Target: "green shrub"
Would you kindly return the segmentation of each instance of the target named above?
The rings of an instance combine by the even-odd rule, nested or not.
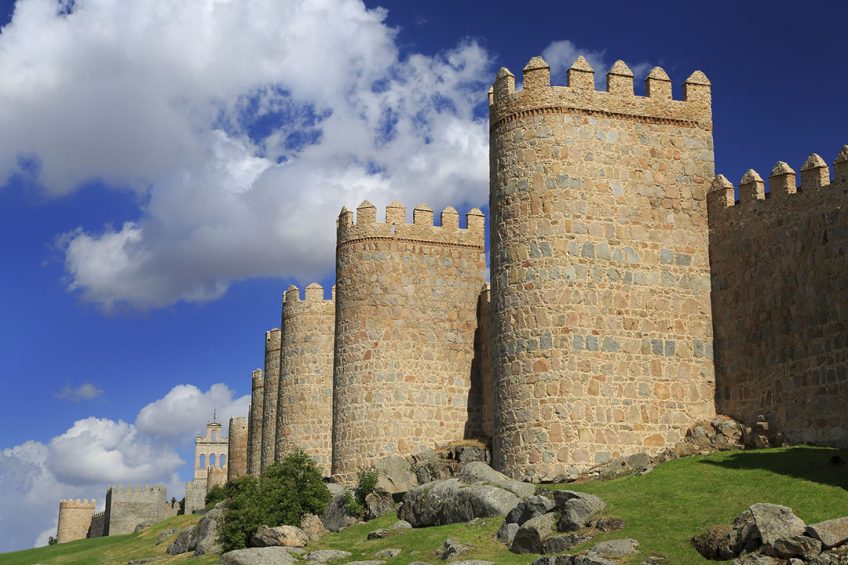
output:
[[[214,485],[207,493],[205,499],[205,504],[206,508],[212,508],[218,503],[222,501],[226,498],[226,492],[224,486],[220,485]]]
[[[301,519],[305,513],[321,514],[332,496],[323,481],[321,473],[312,459],[301,450],[288,455],[284,460],[269,466],[259,478],[248,476],[229,482],[224,490],[228,502],[224,509],[219,539],[224,551],[247,547],[253,534],[260,525],[276,526],[285,524],[299,526]]]
[[[55,545],[59,542],[58,541],[57,537],[53,536],[50,536],[48,539],[48,545]]]
[[[347,515],[361,519],[365,517],[366,513],[366,509],[363,503],[361,503],[352,495],[350,491],[345,491],[342,496],[341,499],[342,504]]]
[[[372,467],[360,469],[357,474],[357,485],[355,489],[356,500],[361,504],[365,504],[365,497],[374,491],[377,485],[379,477],[377,470]]]

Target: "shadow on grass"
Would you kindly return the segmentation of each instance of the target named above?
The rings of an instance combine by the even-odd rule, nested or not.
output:
[[[757,450],[749,450],[730,453],[720,460],[704,459],[701,463],[709,465],[741,470],[760,469],[809,481],[839,487],[848,490],[848,450],[809,446],[796,446],[788,448]]]

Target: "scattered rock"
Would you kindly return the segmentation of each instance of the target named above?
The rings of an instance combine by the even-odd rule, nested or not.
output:
[[[493,469],[486,463],[480,461],[476,461],[467,464],[462,467],[456,477],[462,482],[468,484],[477,483],[481,482],[493,485],[512,492],[520,498],[525,498],[531,496],[535,493],[535,485],[510,479],[501,473]]]
[[[398,548],[388,548],[374,553],[374,557],[381,559],[388,559],[393,558],[401,554],[402,550]]]
[[[751,551],[757,549],[761,544],[770,547],[780,538],[786,538],[803,534],[807,525],[793,513],[791,509],[785,506],[766,503],[757,503],[752,505],[735,519],[731,540],[736,539],[743,550]]]
[[[412,527],[409,523],[403,520],[398,520],[388,528],[378,529],[367,534],[367,540],[382,539],[403,533],[407,529],[411,529]]]
[[[374,468],[378,471],[378,486],[389,493],[394,493],[405,492],[412,488],[418,484],[416,476],[408,462],[402,457],[395,455],[391,455],[377,460],[374,464]]]
[[[206,513],[197,525],[195,534],[194,555],[197,556],[208,554],[218,554],[222,553],[222,548],[219,541],[219,528],[223,515],[223,508],[216,507]]]
[[[690,541],[694,548],[704,557],[708,559],[719,560],[726,560],[731,559],[737,555],[739,551],[738,547],[735,543],[731,543],[730,535],[732,530],[731,526],[727,525],[718,525],[710,528],[706,533],[692,537]]]
[[[164,530],[160,532],[157,536],[155,540],[155,545],[160,545],[163,543],[172,535],[177,531],[177,528],[172,527]]]
[[[371,520],[390,513],[394,512],[395,506],[392,496],[386,491],[379,488],[373,492],[365,496],[366,520]]]
[[[813,524],[806,527],[806,533],[807,535],[821,541],[823,548],[832,548],[848,542],[848,516]]]
[[[782,565],[784,561],[773,557],[758,553],[748,553],[732,561],[732,565]]]
[[[554,496],[557,510],[562,514],[557,528],[561,531],[575,531],[585,526],[589,520],[597,514],[605,509],[606,505],[602,499],[594,495],[572,491],[555,491]]]
[[[489,450],[483,445],[455,445],[449,447],[447,453],[447,459],[459,462],[462,465],[473,462],[482,462],[489,465],[491,461]]]
[[[786,538],[781,538],[775,541],[771,548],[772,555],[786,559],[796,557],[808,560],[820,554],[822,549],[822,543],[820,540],[805,536],[793,536]]]
[[[444,560],[448,560],[458,556],[469,551],[472,548],[453,539],[447,539],[444,543],[440,556]]]
[[[151,523],[143,523],[136,525],[133,531],[134,535],[140,533],[151,526]]]
[[[590,540],[592,537],[576,534],[560,534],[548,538],[543,541],[541,554],[553,554],[562,553],[570,549],[575,546]]]
[[[284,548],[278,547],[268,547],[264,548],[253,548],[237,550],[226,553],[222,555],[219,565],[291,565],[297,563],[294,557],[287,552]]]
[[[404,520],[398,520],[392,524],[388,529],[394,530],[398,530],[411,529],[412,525],[408,522]]]
[[[587,524],[591,527],[593,527],[600,532],[607,532],[619,530],[624,528],[625,524],[624,519],[613,517],[602,517],[591,521]]]
[[[310,542],[319,540],[321,536],[325,534],[327,531],[323,523],[319,517],[313,514],[305,514],[301,520],[300,528],[307,536]]]
[[[358,522],[357,518],[348,514],[345,505],[345,497],[344,493],[349,491],[343,490],[341,494],[335,496],[328,504],[320,518],[325,528],[331,532],[338,532],[345,528]]]
[[[341,550],[317,550],[311,552],[306,555],[306,561],[314,563],[326,563],[350,557],[352,554],[349,552]]]
[[[543,495],[533,495],[523,500],[512,510],[506,515],[505,523],[514,523],[520,526],[529,519],[551,512],[556,506],[553,499]]]
[[[588,551],[588,553],[596,555],[606,559],[615,560],[637,552],[639,547],[638,541],[629,537],[624,539],[619,539],[604,541],[597,544]]]
[[[193,550],[196,545],[196,526],[190,526],[179,533],[175,540],[167,549],[167,553],[170,555],[178,555]]]
[[[398,516],[415,527],[438,525],[461,522],[467,522],[475,518],[504,516],[521,501],[512,491],[494,485],[482,484],[466,484],[457,479],[442,480],[416,487],[405,494]]]
[[[309,540],[308,537],[304,531],[297,527],[286,525],[274,527],[263,526],[258,528],[251,541],[254,546],[261,547],[271,547],[275,546],[294,547],[305,547]]]
[[[516,522],[504,522],[496,534],[496,539],[501,542],[511,547],[516,534],[520,527]]]
[[[516,533],[510,548],[513,553],[542,553],[542,543],[555,529],[557,518],[554,513],[546,513],[527,520]]]

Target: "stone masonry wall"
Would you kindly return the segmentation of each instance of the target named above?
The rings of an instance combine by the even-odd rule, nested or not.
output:
[[[195,479],[186,483],[185,488],[185,498],[184,513],[188,515],[192,514],[195,510],[199,510],[205,508],[206,486],[208,477],[201,479]]]
[[[717,176],[709,196],[710,241],[717,382],[718,411],[749,424],[764,414],[791,443],[805,442],[848,447],[848,314],[848,145],[836,157],[834,182],[830,182],[828,166],[818,155],[811,155],[800,171],[801,187],[797,190],[795,170],[779,161],[770,174],[770,193],[765,194],[765,184],[754,170],[746,172],[739,186],[739,202],[735,202],[733,186],[721,175]]]
[[[350,211],[343,209],[338,221],[336,263],[336,317],[334,383],[333,476],[342,481],[352,481],[358,469],[371,464],[377,458],[392,454],[407,456],[418,445],[432,446],[463,438],[469,416],[468,406],[478,294],[485,279],[484,218],[478,209],[467,213],[467,228],[459,228],[459,214],[451,207],[442,212],[440,228],[433,225],[433,210],[422,204],[414,209],[413,224],[407,224],[404,206],[393,202],[386,210],[386,222],[377,222],[375,207],[365,201],[357,210],[356,224]]]
[[[490,294],[490,287],[488,283],[483,286],[478,298],[477,311],[477,326],[474,337],[474,357],[472,363],[471,386],[468,399],[468,420],[466,428],[466,437],[476,438],[488,443],[492,440],[494,409],[494,400],[492,358],[492,332]]]
[[[281,330],[277,327],[266,332],[265,343],[264,389],[263,400],[261,449],[260,472],[264,471],[274,460],[276,441],[276,416],[278,396],[281,344]]]
[[[87,535],[88,538],[94,538],[106,536],[107,534],[106,528],[105,511],[103,512],[95,513],[91,518],[91,520]]]
[[[260,474],[261,458],[261,446],[263,422],[264,394],[264,381],[261,369],[255,369],[252,374],[252,392],[248,422],[247,469],[248,473],[255,476]]]
[[[229,422],[228,439],[227,482],[247,474],[247,436],[248,434],[247,425],[244,417],[231,417]]]
[[[517,479],[550,480],[621,456],[646,451],[653,454],[680,440],[690,423],[715,413],[706,194],[714,174],[710,84],[703,72],[694,72],[684,84],[682,101],[672,99],[671,83],[663,69],[655,68],[647,78],[647,96],[634,96],[633,73],[620,60],[609,70],[606,92],[595,91],[594,72],[581,56],[568,72],[568,86],[551,86],[549,65],[535,56],[524,69],[523,90],[516,92],[514,75],[502,68],[490,93],[490,176],[492,303],[495,335],[496,417],[493,456],[496,467]]]
[[[86,538],[95,512],[95,500],[83,500],[73,499],[73,500],[60,500],[57,533],[57,543],[64,543]]]
[[[281,459],[294,450],[301,449],[314,459],[325,476],[330,476],[332,455],[333,373],[335,305],[334,297],[325,301],[323,287],[315,282],[306,287],[303,301],[298,287],[292,286],[285,292],[282,325],[281,360],[277,415],[276,458]]]
[[[164,486],[156,485],[141,487],[115,487],[108,489],[106,497],[106,518],[108,535],[111,536],[132,533],[138,524],[153,524],[172,515],[176,515],[176,509],[172,509],[166,500],[166,490]]]

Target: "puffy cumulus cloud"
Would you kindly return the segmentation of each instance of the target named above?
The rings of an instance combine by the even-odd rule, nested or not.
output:
[[[304,282],[332,271],[335,217],[342,205],[355,205],[366,197],[379,206],[397,198],[411,206],[425,200],[435,208],[466,203],[479,206],[487,201],[487,136],[484,93],[494,75],[488,53],[474,42],[464,42],[435,55],[401,54],[383,9],[367,9],[360,0],[160,0],[92,1],[58,5],[56,0],[18,0],[12,20],[0,33],[0,71],[7,79],[0,86],[0,174],[25,174],[50,194],[63,195],[92,180],[139,193],[140,215],[122,226],[80,229],[61,236],[70,289],[107,309],[122,303],[141,309],[159,307],[178,301],[204,301],[220,297],[233,281],[258,276],[294,277]]]
[[[227,414],[244,416],[247,412],[248,396],[234,399],[228,387],[218,384],[203,392],[190,385],[178,385],[164,397],[145,406],[139,413],[136,424],[93,417],[77,420],[68,430],[46,442],[29,441],[17,446],[0,450],[0,491],[3,495],[3,503],[0,507],[0,552],[47,544],[48,536],[55,535],[59,499],[65,498],[98,498],[98,510],[103,508],[106,489],[113,484],[166,484],[170,496],[183,497],[183,481],[191,477],[179,477],[178,471],[184,463],[179,451],[188,446],[196,433],[201,432],[215,404]],[[173,427],[173,433],[163,434],[158,426],[152,424],[154,418],[161,418]],[[193,418],[175,417],[178,410],[202,412]],[[185,452],[188,458],[194,453]]]
[[[233,392],[225,384],[214,384],[205,392],[192,385],[177,385],[162,398],[146,406],[139,412],[135,425],[138,430],[149,436],[163,437],[184,438],[203,430],[205,425],[215,413],[226,429],[231,416],[245,416],[249,411],[250,397],[246,395],[238,398],[233,398]]]
[[[59,399],[68,400],[74,402],[78,402],[86,400],[92,400],[100,395],[104,392],[91,383],[84,383],[76,387],[69,385],[67,385],[58,391],[54,396]]]

